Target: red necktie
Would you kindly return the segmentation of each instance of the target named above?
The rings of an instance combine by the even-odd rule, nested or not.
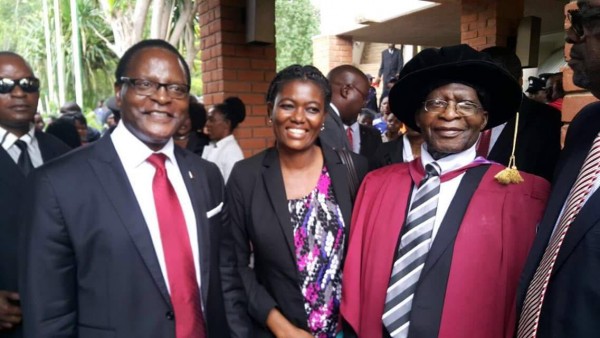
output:
[[[346,128],[346,133],[350,146],[349,150],[354,151],[353,144],[353,138],[352,129],[349,127]]]
[[[483,131],[482,130],[478,146],[476,151],[477,155],[482,157],[487,158],[488,154],[489,154],[491,139],[491,133],[492,133],[491,129],[488,129]]]
[[[157,169],[153,179],[153,193],[166,265],[171,298],[175,315],[176,338],[206,337],[205,328],[201,305],[200,295],[196,277],[195,268],[190,241],[183,212],[176,193],[167,176],[165,165],[166,156],[162,154],[152,154],[147,161]]]

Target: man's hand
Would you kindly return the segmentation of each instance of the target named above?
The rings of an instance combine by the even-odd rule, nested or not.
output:
[[[19,294],[15,292],[0,290],[0,331],[5,330],[11,329],[15,326],[20,323],[22,319],[21,308],[17,305],[20,299]]]

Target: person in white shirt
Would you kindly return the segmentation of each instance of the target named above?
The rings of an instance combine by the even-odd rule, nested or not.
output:
[[[213,107],[209,112],[205,128],[205,132],[210,139],[210,143],[205,147],[201,157],[216,164],[220,170],[226,182],[235,163],[244,158],[242,150],[237,142],[233,133],[235,129],[245,118],[245,106],[242,100],[237,97],[228,97],[224,102]]]

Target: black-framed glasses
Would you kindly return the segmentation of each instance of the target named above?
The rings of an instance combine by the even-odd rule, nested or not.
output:
[[[368,104],[369,100],[369,92],[365,93],[362,91],[356,86],[352,84],[349,84],[349,86],[356,90],[362,97],[364,102],[363,102],[365,107]]]
[[[426,112],[435,113],[442,113],[446,111],[451,102],[455,102],[455,111],[460,115],[464,117],[475,115],[482,107],[474,102],[466,100],[464,101],[447,101],[439,99],[431,99],[423,102],[423,107]]]
[[[35,93],[39,92],[40,82],[38,78],[32,77],[27,77],[19,79],[0,78],[0,94],[5,94],[9,93],[18,85],[24,92],[31,93]]]
[[[584,26],[590,25],[593,20],[600,19],[600,7],[596,7],[592,8],[587,8],[584,10],[579,9],[567,10],[567,18],[571,25],[570,30],[574,32],[577,36],[579,38],[583,37],[584,33]]]
[[[141,79],[125,77],[121,77],[120,81],[128,84],[132,86],[137,94],[145,96],[150,96],[154,94],[162,87],[166,89],[168,96],[174,99],[182,99],[187,98],[190,90],[189,86],[184,84],[168,83],[160,83],[145,79]]]

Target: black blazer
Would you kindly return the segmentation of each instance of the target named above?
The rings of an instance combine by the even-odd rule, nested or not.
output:
[[[292,227],[278,154],[276,148],[272,148],[245,160],[236,163],[227,185],[227,192],[231,215],[231,227],[223,243],[223,251],[235,253],[232,255],[222,254],[232,260],[222,262],[222,278],[226,304],[230,321],[236,321],[238,331],[231,334],[236,337],[274,337],[266,326],[266,319],[271,309],[277,307],[289,321],[298,327],[308,331],[307,316],[304,307],[304,300],[299,288],[300,281],[297,269]],[[325,162],[332,180],[333,188],[346,226],[345,230],[348,237],[352,206],[347,177],[347,171],[337,154],[325,144],[322,148]],[[358,155],[352,155],[360,182],[368,170],[366,160]],[[254,251],[254,270],[248,266],[251,251]]]
[[[23,224],[19,214],[20,207],[24,208],[26,212],[31,211],[32,205],[24,199],[24,194],[26,179],[16,164],[4,148],[0,147],[0,290],[18,291],[17,283],[17,251],[18,233]],[[52,135],[37,131],[35,134],[44,163],[49,161],[69,151],[69,147]],[[0,332],[0,337],[21,337],[20,329]]]
[[[384,82],[383,83],[384,89],[387,85],[387,82],[393,77],[400,73],[403,67],[403,59],[402,50],[394,48],[392,53],[390,54],[387,48],[381,52],[381,61],[379,70],[378,75],[382,77]]]
[[[335,149],[351,149],[348,138],[347,138],[344,126],[340,116],[329,106],[327,109],[327,113],[325,119],[324,125],[324,129],[320,133],[320,140],[324,143]]]
[[[382,140],[380,132],[376,128],[360,124],[359,123],[360,139],[360,147],[359,154],[364,156],[370,159],[374,154],[378,147],[382,144]]]
[[[35,206],[25,223],[20,245],[22,260],[19,279],[23,305],[25,336],[33,337],[175,337],[175,324],[171,302],[146,223],[124,169],[113,145],[109,134],[101,139],[35,171],[31,180],[32,202]],[[197,222],[200,263],[201,292],[208,337],[213,338],[229,337],[222,296],[218,266],[219,258],[218,245],[223,224],[227,217],[223,181],[216,166],[187,151],[175,146],[175,155],[191,200]]]
[[[524,96],[521,104],[517,137],[517,144],[515,152],[516,164],[519,170],[542,177],[551,182],[554,171],[560,152],[560,141],[561,115],[560,111],[546,104],[540,103]],[[512,148],[515,125],[514,117],[506,125],[488,155],[488,159],[504,165],[508,165]]]
[[[600,254],[600,192],[596,191],[584,205],[571,225],[564,240],[552,273],[542,309],[538,337],[542,338],[557,337],[600,337]],[[600,130],[600,103],[593,103],[580,111],[569,127],[564,148],[556,169],[555,179],[548,204],[523,272],[518,293],[518,310],[521,311],[526,291],[540,262],[560,213],[594,139]]]
[[[369,164],[370,170],[374,170],[391,164],[404,162],[403,155],[403,136],[391,141],[383,143],[378,147],[374,154],[370,159]]]

